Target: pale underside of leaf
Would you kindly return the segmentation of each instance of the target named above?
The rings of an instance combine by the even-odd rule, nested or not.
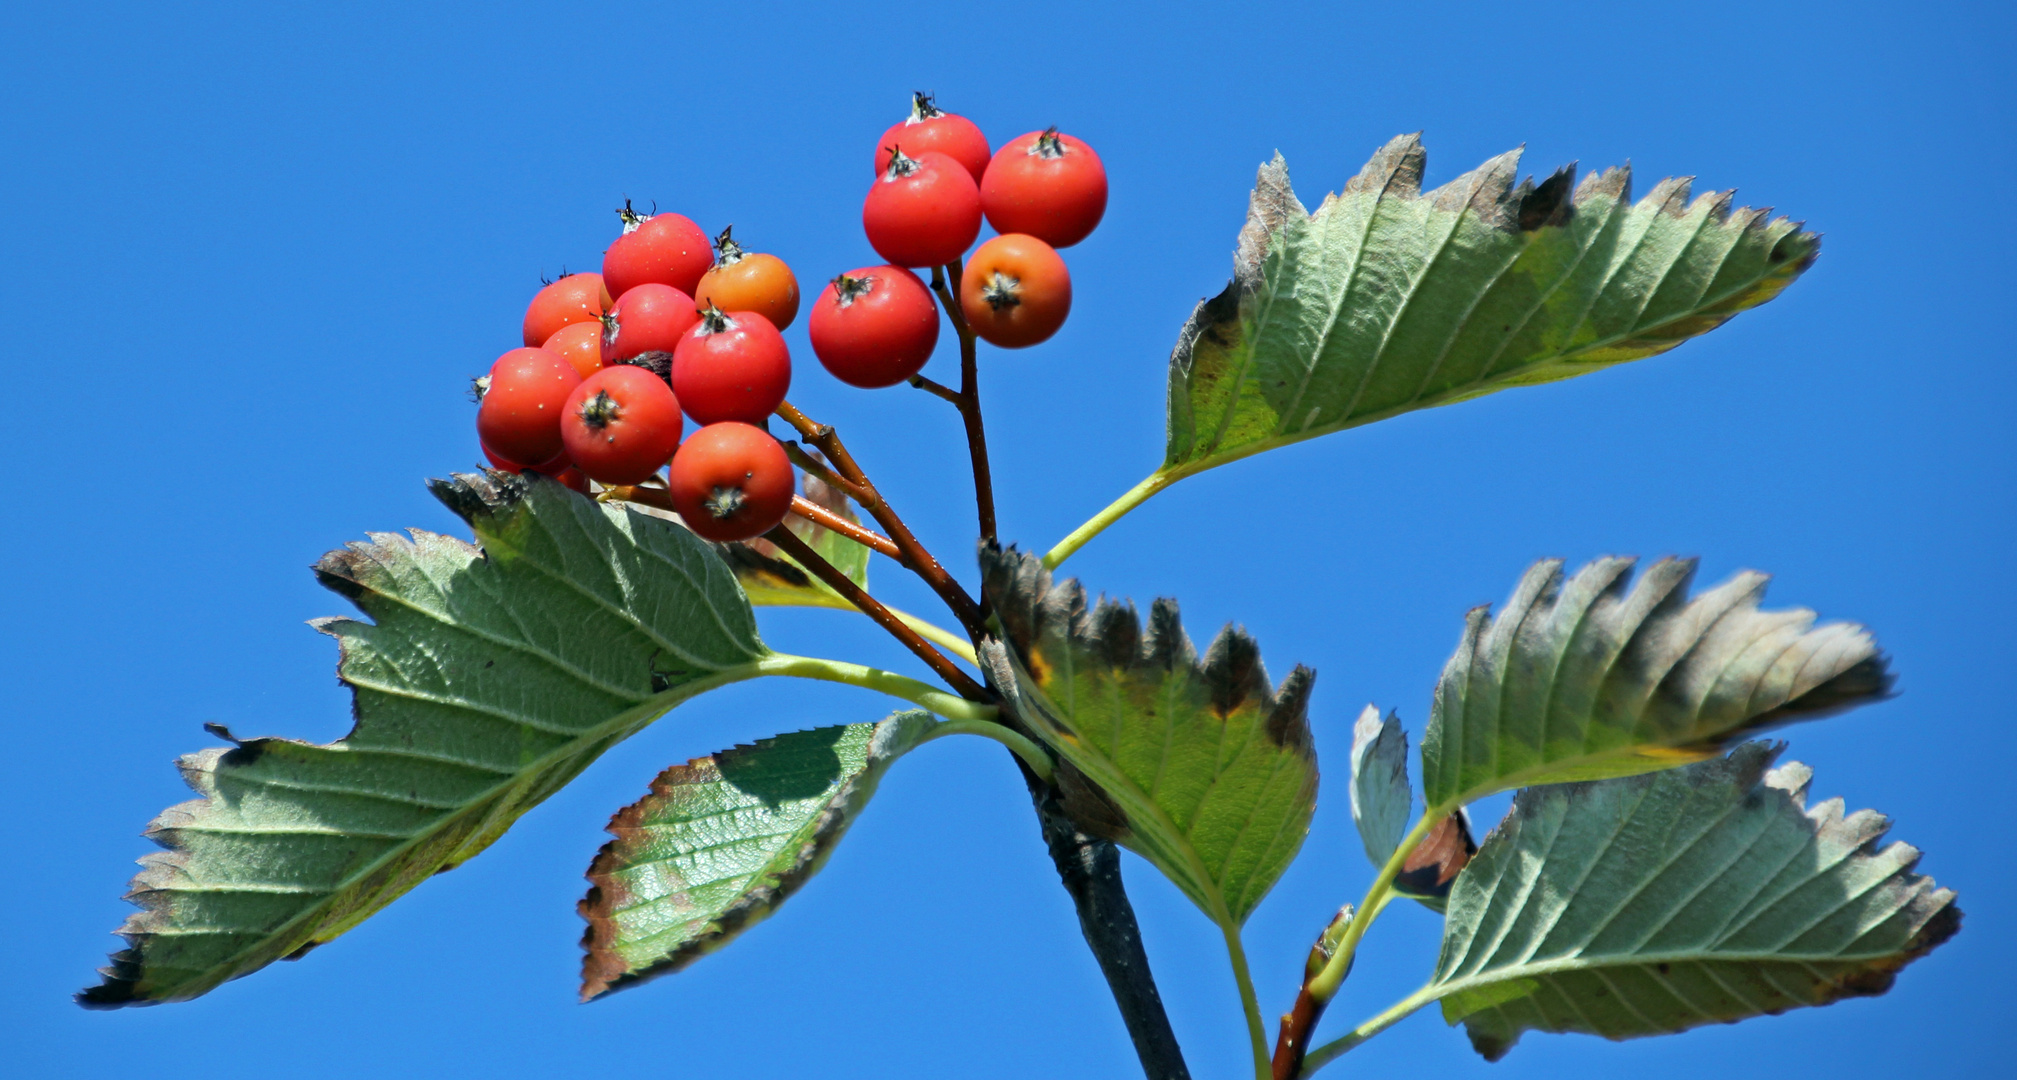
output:
[[[372,622],[338,618],[315,623],[340,644],[339,678],[353,690],[354,728],[329,746],[267,737],[183,757],[182,773],[201,797],[165,811],[147,831],[166,851],[145,857],[128,897],[142,909],[120,931],[129,943],[81,1002],[100,1007],[184,999],[332,939],[431,875],[474,856],[609,747],[681,701],[767,655],[748,605],[727,568],[691,533],[618,507],[598,505],[548,481],[489,474],[434,483],[434,493],[472,525],[483,548],[431,533],[381,534],[326,556],[315,568],[322,583],[351,599]]]
[[[1281,156],[1261,168],[1235,256],[1235,276],[1224,292],[1199,306],[1181,333],[1169,367],[1166,473],[1186,475],[1275,446],[1510,387],[1565,378],[1666,351],[1777,295],[1818,256],[1819,238],[1764,210],[1731,209],[1731,192],[1709,193],[1691,201],[1688,180],[1664,180],[1635,205],[1627,169],[1605,170],[1576,183],[1571,165],[1539,184],[1518,182],[1519,151],[1507,153],[1431,192],[1419,190],[1427,158],[1417,135],[1394,138],[1339,192],[1309,214],[1292,192]]]
[[[1351,756],[1350,809],[1366,853],[1374,868],[1383,867],[1399,845],[1408,828],[1412,807],[1412,792],[1408,777],[1407,738],[1395,714],[1382,721],[1378,708],[1369,704],[1354,724]]]
[[[1887,991],[1899,969],[1955,934],[1962,919],[1951,892],[1912,872],[1920,854],[1902,842],[1878,847],[1889,821],[1870,810],[1845,815],[1840,799],[1806,807],[1809,770],[1795,762],[1770,770],[1780,746],[1748,742],[1726,756],[1654,775],[1526,789],[1452,890],[1439,965],[1427,993],[1442,1000],[1446,1020],[1466,1023],[1473,1043],[1488,1059],[1501,1057],[1525,1030],[1592,1033],[1615,1039],[1676,1032]]]
[[[1087,830],[1114,839],[1152,861],[1216,922],[1236,927],[1258,904],[1299,850],[1313,812],[1318,776],[1305,708],[1315,673],[1299,665],[1278,688],[1270,685],[1254,640],[1233,627],[1221,633],[1201,659],[1182,629],[1174,601],[1157,600],[1145,629],[1131,604],[1105,601],[1091,607],[1077,581],[1054,584],[1038,559],[1013,551],[983,551],[983,582],[1007,641],[991,639],[981,649],[982,667],[1011,710],[1062,757],[1058,773],[1067,808]]]
[[[587,922],[582,990],[584,1000],[680,969],[721,947],[774,911],[816,872],[866,805],[886,769],[935,725],[927,713],[906,710],[877,723],[836,726],[774,737],[669,768],[654,780],[648,795],[615,814],[607,829],[617,838],[604,845],[587,872],[592,887],[578,908]]]
[[[1495,621],[1485,607],[1471,611],[1462,641],[1440,677],[1422,750],[1425,795],[1432,812],[1445,811],[1498,791],[1531,785],[1629,775],[1707,758],[1748,733],[1822,716],[1882,697],[1891,685],[1886,663],[1868,632],[1852,623],[1814,624],[1814,612],[1759,610],[1767,577],[1748,571],[1689,599],[1694,561],[1661,559],[1633,583],[1630,557],[1596,559],[1565,581],[1560,560],[1541,561],[1528,571]]]

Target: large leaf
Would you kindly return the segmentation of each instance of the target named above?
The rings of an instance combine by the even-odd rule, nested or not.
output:
[[[1764,210],[1732,209],[1729,191],[1690,199],[1688,180],[1665,180],[1634,205],[1628,169],[1607,170],[1575,183],[1573,165],[1539,183],[1516,183],[1519,151],[1509,152],[1429,193],[1419,191],[1427,158],[1417,136],[1391,140],[1340,193],[1307,214],[1291,189],[1281,157],[1262,167],[1236,253],[1234,280],[1221,295],[1200,305],[1182,332],[1170,366],[1165,474],[1185,475],[1272,447],[1514,386],[1561,379],[1664,351],[1774,297],[1818,256],[1819,238]]]
[[[1446,811],[1491,793],[1528,785],[1629,775],[1708,758],[1748,733],[1829,714],[1883,696],[1890,684],[1886,662],[1863,627],[1841,622],[1814,627],[1814,613],[1804,610],[1760,611],[1767,576],[1747,571],[1691,600],[1686,596],[1696,566],[1692,560],[1660,560],[1632,585],[1630,558],[1596,559],[1564,582],[1560,560],[1540,561],[1526,573],[1496,621],[1484,606],[1470,612],[1463,640],[1440,677],[1422,749],[1425,794],[1432,812]]]
[[[1527,1030],[1592,1033],[1615,1039],[1666,1033],[1887,991],[1900,968],[1953,936],[1962,921],[1951,892],[1912,872],[1920,853],[1901,842],[1878,848],[1889,821],[1871,810],[1844,815],[1840,799],[1805,807],[1810,770],[1796,762],[1767,771],[1780,748],[1751,742],[1722,757],[1654,775],[1524,790],[1451,893],[1439,965],[1426,993],[1441,999],[1446,1020],[1464,1022],[1478,1051],[1496,1060]]]
[[[1236,627],[1225,628],[1200,659],[1180,623],[1176,602],[1159,598],[1152,607],[1146,632],[1132,604],[1104,600],[1091,608],[1077,580],[1055,584],[1036,558],[989,547],[982,552],[984,583],[1007,641],[989,639],[981,651],[982,668],[1015,714],[1061,755],[1059,778],[1068,807],[1090,831],[1098,830],[1149,859],[1220,925],[1237,926],[1254,909],[1299,850],[1313,812],[1318,776],[1305,709],[1315,673],[1299,665],[1278,688],[1271,687],[1254,641]]]
[[[877,723],[829,727],[774,737],[668,768],[653,781],[648,795],[615,814],[607,829],[617,838],[604,845],[586,874],[593,885],[579,909],[590,925],[584,937],[583,999],[682,969],[770,914],[817,871],[871,797],[884,771],[935,725],[927,713],[906,710]]]
[[[351,599],[373,622],[336,618],[315,624],[341,644],[339,676],[353,691],[355,727],[330,746],[265,737],[185,756],[180,768],[201,797],[163,812],[147,833],[168,850],[144,858],[129,896],[141,909],[120,931],[130,943],[80,1001],[98,1007],[183,999],[336,937],[427,877],[469,859],[613,744],[695,693],[750,673],[767,652],[757,635],[752,611],[728,570],[700,539],[662,521],[579,497],[556,484],[490,474],[434,483],[434,493],[471,525],[482,547],[416,529],[411,540],[384,533],[325,556],[315,569],[323,584]]]

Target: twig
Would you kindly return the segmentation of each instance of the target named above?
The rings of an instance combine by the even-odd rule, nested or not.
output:
[[[843,517],[801,495],[794,495],[791,508],[791,512],[816,524],[844,536],[891,558],[901,561],[903,557],[896,545],[887,538]]]
[[[780,444],[794,464],[806,472],[841,491],[857,503],[865,507],[872,496],[866,489],[842,477],[824,462],[807,452],[795,441],[780,440]]]
[[[985,631],[980,606],[924,547],[878,492],[830,425],[816,424],[787,401],[775,411],[824,454],[846,484],[841,487],[875,518],[901,553],[904,564],[918,574],[945,601],[970,637],[978,640]],[[802,466],[813,458],[801,448],[791,457]],[[825,479],[825,470],[815,473]],[[794,449],[787,443],[788,454]]]
[[[975,701],[989,701],[991,696],[984,688],[878,602],[844,573],[833,566],[781,523],[763,537],[778,547],[869,616],[924,661],[951,687],[963,697]]]
[[[962,276],[962,260],[956,259],[944,267],[933,269],[932,286],[946,310],[960,341],[961,355],[961,387],[953,401],[959,409],[965,424],[974,479],[980,536],[983,541],[995,540],[997,535],[995,507],[982,413],[978,393],[976,339],[972,329],[965,319],[953,286],[947,284],[948,275],[955,286]]]
[[[908,381],[909,385],[924,390],[953,404],[958,408],[964,409],[963,401],[957,392],[935,381],[921,375],[913,375]]]

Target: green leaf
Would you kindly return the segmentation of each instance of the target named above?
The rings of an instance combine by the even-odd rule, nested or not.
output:
[[[1747,571],[1689,601],[1695,561],[1662,559],[1631,585],[1633,558],[1606,558],[1593,561],[1564,582],[1560,560],[1540,561],[1527,572],[1495,622],[1485,606],[1470,611],[1462,641],[1439,679],[1422,750],[1425,792],[1432,814],[1520,786],[1630,775],[1708,758],[1749,733],[1826,715],[1882,697],[1891,685],[1886,662],[1863,627],[1840,622],[1813,628],[1814,612],[1758,610],[1768,577]]]
[[[434,493],[471,525],[483,548],[433,533],[381,534],[325,556],[315,567],[320,582],[351,599],[372,622],[335,618],[314,624],[340,642],[339,678],[353,690],[355,727],[329,746],[278,738],[238,739],[236,749],[203,751],[180,759],[183,775],[201,797],[164,811],[147,832],[168,850],[144,858],[128,898],[141,908],[120,931],[129,943],[80,1002],[108,1006],[192,998],[226,981],[334,938],[428,877],[474,856],[607,749],[680,702],[713,686],[757,674],[768,651],[758,637],[752,611],[725,565],[693,534],[650,517],[583,499],[555,483],[494,475],[433,482]]]
[[[1395,714],[1382,721],[1377,707],[1368,704],[1354,725],[1351,758],[1350,795],[1351,812],[1368,858],[1376,869],[1384,867],[1403,839],[1411,817],[1412,796],[1407,763],[1407,737]]]
[[[828,727],[775,737],[668,768],[653,781],[648,795],[615,814],[607,829],[617,837],[602,848],[586,874],[593,886],[578,908],[590,926],[584,938],[583,1000],[681,969],[721,947],[771,913],[815,873],[868,802],[885,770],[936,725],[926,712],[906,710],[877,723]]]
[[[760,538],[749,542],[714,545],[731,567],[752,604],[760,606],[811,606],[853,610],[853,605],[771,543]],[[842,571],[857,585],[866,589],[871,552],[866,546],[794,514],[787,516],[785,525],[831,564]],[[860,523],[846,496],[810,474],[804,474],[805,497],[851,522]]]
[[[1271,688],[1254,640],[1233,626],[1219,633],[1201,661],[1180,623],[1176,602],[1159,598],[1152,607],[1146,632],[1132,604],[1104,600],[1089,610],[1084,590],[1075,579],[1056,585],[1035,557],[989,547],[982,554],[984,584],[1006,641],[990,638],[981,649],[982,667],[1012,712],[1057,752],[1066,807],[1088,831],[1116,840],[1153,862],[1220,926],[1237,927],[1258,904],[1299,850],[1313,813],[1318,776],[1305,709],[1315,673],[1299,665],[1278,688]]]
[[[1309,214],[1294,195],[1281,157],[1262,167],[1235,256],[1235,278],[1221,295],[1200,305],[1180,335],[1170,366],[1165,474],[1186,475],[1272,447],[1514,386],[1553,381],[1663,352],[1776,295],[1817,258],[1819,238],[1763,210],[1731,209],[1731,192],[1709,193],[1690,201],[1688,180],[1662,180],[1643,201],[1631,203],[1629,170],[1609,169],[1575,184],[1573,165],[1539,183],[1516,183],[1519,151],[1503,154],[1435,191],[1420,192],[1426,157],[1417,135],[1394,138],[1338,193]]]
[[[1465,1023],[1474,1046],[1490,1060],[1504,1056],[1523,1031],[1582,1032],[1618,1039],[1674,1032],[1888,991],[1898,970],[1957,933],[1962,917],[1951,892],[1912,872],[1920,853],[1906,844],[1877,845],[1890,823],[1871,810],[1844,815],[1840,799],[1806,808],[1809,769],[1794,762],[1767,772],[1783,744],[1747,743],[1726,756],[1648,776],[1526,789],[1454,885],[1437,972],[1424,994],[1442,1000],[1446,1020]]]

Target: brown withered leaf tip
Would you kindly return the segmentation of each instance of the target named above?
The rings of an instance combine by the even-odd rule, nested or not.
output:
[[[1213,711],[1223,718],[1254,702],[1265,716],[1264,728],[1273,743],[1313,761],[1315,750],[1306,712],[1315,672],[1298,664],[1277,688],[1270,684],[1256,641],[1240,627],[1227,625],[1200,658],[1182,625],[1176,600],[1162,597],[1152,603],[1146,629],[1133,603],[1104,597],[1089,605],[1086,590],[1076,578],[1056,583],[1037,556],[983,541],[980,550],[984,594],[1018,661],[1041,688],[1052,679],[1060,649],[1071,649],[1080,662],[1091,661],[1117,671],[1168,672],[1188,667],[1208,692]],[[1115,840],[1125,834],[1125,814],[1064,761],[1057,777],[1067,809],[1091,833]],[[1014,671],[996,647],[983,647],[983,667],[989,683],[1012,704]],[[1052,717],[1051,723],[1069,728],[1063,717]]]
[[[1472,835],[1465,812],[1460,808],[1436,824],[1405,860],[1394,881],[1396,891],[1417,899],[1440,901],[1448,896],[1453,881],[1476,853],[1478,846]]]

